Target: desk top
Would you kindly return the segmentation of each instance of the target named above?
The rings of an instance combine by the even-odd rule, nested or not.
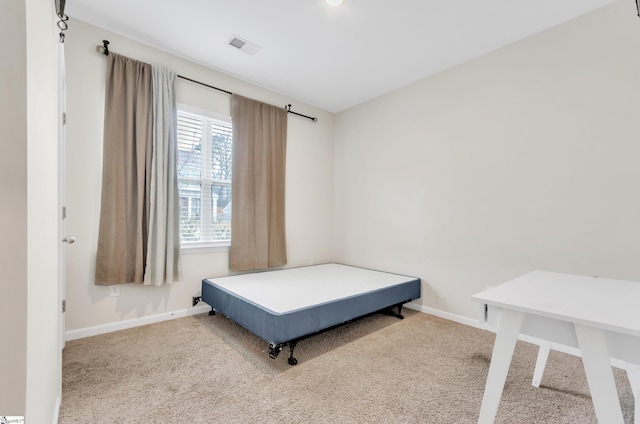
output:
[[[594,327],[640,337],[640,282],[539,271],[535,271],[473,295],[472,300],[486,304],[571,322],[584,324]]]

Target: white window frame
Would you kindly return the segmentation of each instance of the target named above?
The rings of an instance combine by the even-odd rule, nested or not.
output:
[[[211,186],[222,183],[231,186],[231,182],[216,180],[212,179],[212,169],[204,169],[201,178],[193,178],[192,181],[201,182],[200,215],[201,222],[208,226],[211,221],[211,211],[209,207],[203,207],[211,203]],[[230,247],[230,240],[224,241],[209,241],[187,242],[181,242],[181,252],[184,254],[229,251]],[[198,115],[215,120],[225,122],[231,126],[231,116],[210,111],[179,103],[176,110]],[[202,147],[203,154],[207,156],[211,156],[211,150],[208,142],[211,138],[206,133],[203,137],[205,143]],[[205,163],[211,163],[211,158],[204,157]],[[178,177],[178,180],[190,180],[187,178],[182,178]]]

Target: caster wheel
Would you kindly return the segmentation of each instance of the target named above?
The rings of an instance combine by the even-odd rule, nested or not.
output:
[[[296,359],[292,357],[291,357],[289,358],[288,359],[288,363],[291,365],[296,365],[298,363],[297,359]]]
[[[209,316],[215,316],[216,314],[216,312],[212,310],[213,311],[209,311]]]

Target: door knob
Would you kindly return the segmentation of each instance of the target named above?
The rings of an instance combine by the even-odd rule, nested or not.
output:
[[[73,244],[76,240],[76,238],[72,236],[67,236],[62,239],[62,242],[69,244]]]

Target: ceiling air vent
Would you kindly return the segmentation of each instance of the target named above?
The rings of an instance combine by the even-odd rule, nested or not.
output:
[[[261,47],[247,40],[237,36],[233,35],[229,42],[229,45],[252,56],[259,52],[261,49]]]

